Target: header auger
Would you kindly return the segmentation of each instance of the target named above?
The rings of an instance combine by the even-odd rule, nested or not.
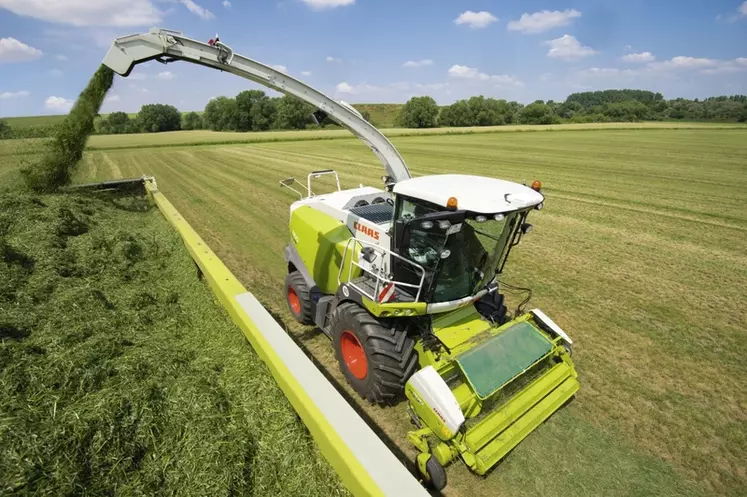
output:
[[[103,63],[125,77],[136,64],[154,59],[164,63],[181,60],[229,72],[306,101],[364,141],[385,166],[384,189],[363,186],[342,191],[337,179],[337,191],[314,195],[311,180],[334,171],[317,171],[308,176],[306,185],[291,178],[280,182],[302,197],[290,205],[290,242],[284,254],[288,269],[285,286],[289,310],[299,323],[314,325],[331,338],[340,369],[356,392],[373,403],[392,403],[406,396],[414,428],[407,437],[421,453],[416,462],[425,480],[438,489],[446,485],[444,466],[459,457],[477,474],[484,474],[575,394],[579,386],[571,357],[572,341],[560,327],[538,309],[508,313],[498,280],[510,253],[532,226],[526,221],[531,211],[543,208],[545,199],[538,181],[530,187],[499,179],[457,174],[412,177],[402,157],[388,139],[351,106],[336,101],[288,75],[240,55],[219,40],[204,43],[186,38],[179,32],[157,29],[115,40]]]

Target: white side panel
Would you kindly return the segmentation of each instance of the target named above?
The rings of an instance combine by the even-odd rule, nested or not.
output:
[[[446,427],[450,430],[455,435],[465,420],[464,416],[460,408],[457,400],[443,379],[432,366],[428,366],[412,375],[408,382],[412,387],[428,405],[443,421]]]

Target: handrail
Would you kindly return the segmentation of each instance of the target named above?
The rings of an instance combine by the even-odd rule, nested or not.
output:
[[[381,275],[386,273],[383,266],[376,272],[370,270],[370,268],[360,264],[351,258],[347,283],[361,293],[375,302],[378,302],[380,283],[387,284],[391,283],[395,286],[418,289],[414,301],[418,303],[425,279],[425,271],[423,267],[416,263],[405,258],[390,250],[370,242],[352,236],[347,242],[342,255],[340,268],[338,271],[338,285],[342,285],[342,273],[351,243],[369,246],[382,255],[386,254],[397,258],[409,264],[419,271],[421,275],[419,284],[415,284],[403,282],[391,279]],[[363,271],[373,276],[376,282],[374,288],[373,295],[369,294],[366,290],[353,283],[352,272],[354,266],[358,267]]]

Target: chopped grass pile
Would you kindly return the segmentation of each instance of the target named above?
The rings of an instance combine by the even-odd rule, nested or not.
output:
[[[64,185],[68,185],[74,168],[82,157],[88,138],[94,130],[94,122],[105,97],[113,82],[114,72],[102,64],[91,78],[87,86],[80,95],[69,114],[60,125],[46,152],[39,161],[23,170],[27,184],[34,190],[41,192],[51,192]]]
[[[143,199],[117,199],[71,194],[0,194],[0,495],[337,495],[346,493],[260,359],[214,300],[177,234]]]

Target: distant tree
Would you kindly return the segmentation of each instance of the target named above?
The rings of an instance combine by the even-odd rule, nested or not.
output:
[[[523,124],[553,124],[553,114],[551,109],[547,104],[535,102],[523,108],[519,114],[519,121]]]
[[[451,105],[443,108],[439,116],[439,123],[441,126],[454,127],[463,127],[472,126],[474,122],[474,118],[471,107],[466,100],[459,100]]]
[[[197,130],[202,129],[203,125],[202,119],[198,113],[194,112],[189,112],[183,116],[182,129],[187,130]]]
[[[275,117],[277,113],[277,102],[282,99],[266,97],[255,103],[252,107],[250,114],[252,125],[252,131],[263,131],[271,129],[275,120]]]
[[[428,96],[413,97],[405,104],[400,113],[399,120],[399,124],[408,128],[431,128],[437,126],[437,119],[439,112],[439,107],[433,98]]]
[[[12,137],[12,130],[10,126],[8,125],[6,121],[2,120],[0,120],[0,139],[8,139]]]
[[[581,104],[585,108],[593,107],[611,103],[635,100],[645,104],[649,104],[664,99],[660,93],[654,93],[650,91],[640,90],[624,89],[622,90],[608,90],[576,93],[569,95],[565,102],[575,101]]]
[[[364,109],[360,111],[361,115],[366,121],[371,122],[371,116],[369,111]]]
[[[567,101],[558,106],[556,111],[559,116],[566,119],[571,119],[577,114],[582,112],[585,108],[577,101]]]
[[[313,123],[312,114],[315,110],[314,107],[297,98],[286,95],[276,101],[275,111],[273,127],[277,129],[305,129],[306,126]]]
[[[181,114],[176,108],[170,105],[158,104],[149,104],[141,107],[137,117],[139,125],[142,131],[149,132],[155,132],[172,131],[181,129]]]
[[[255,129],[252,123],[252,111],[255,106],[261,106],[269,100],[269,98],[264,91],[258,90],[248,90],[240,92],[236,97],[237,115],[237,131],[249,131]],[[264,124],[260,124],[259,128],[267,129]],[[255,111],[259,118],[263,113]]]
[[[235,99],[222,96],[210,100],[206,106],[203,115],[203,122],[205,127],[215,131],[236,131],[238,128],[238,107]]]
[[[101,120],[99,127],[99,132],[103,134],[120,134],[127,133],[130,128],[131,130],[130,121],[131,121],[128,114],[124,112],[113,112],[105,118]]]
[[[604,114],[610,118],[610,120],[619,122],[626,121],[639,121],[648,118],[650,111],[649,107],[639,101],[633,100],[627,100],[629,101],[616,102],[608,104],[605,107]]]
[[[507,104],[505,100],[498,100],[494,98],[484,98],[482,95],[477,97],[473,97],[468,100],[468,104],[470,107],[473,118],[473,125],[478,126],[492,126],[505,124],[505,116],[509,112]]]
[[[510,124],[519,122],[519,113],[524,106],[520,103],[515,101],[511,101],[507,103],[508,109],[508,113],[505,118],[506,124]]]

